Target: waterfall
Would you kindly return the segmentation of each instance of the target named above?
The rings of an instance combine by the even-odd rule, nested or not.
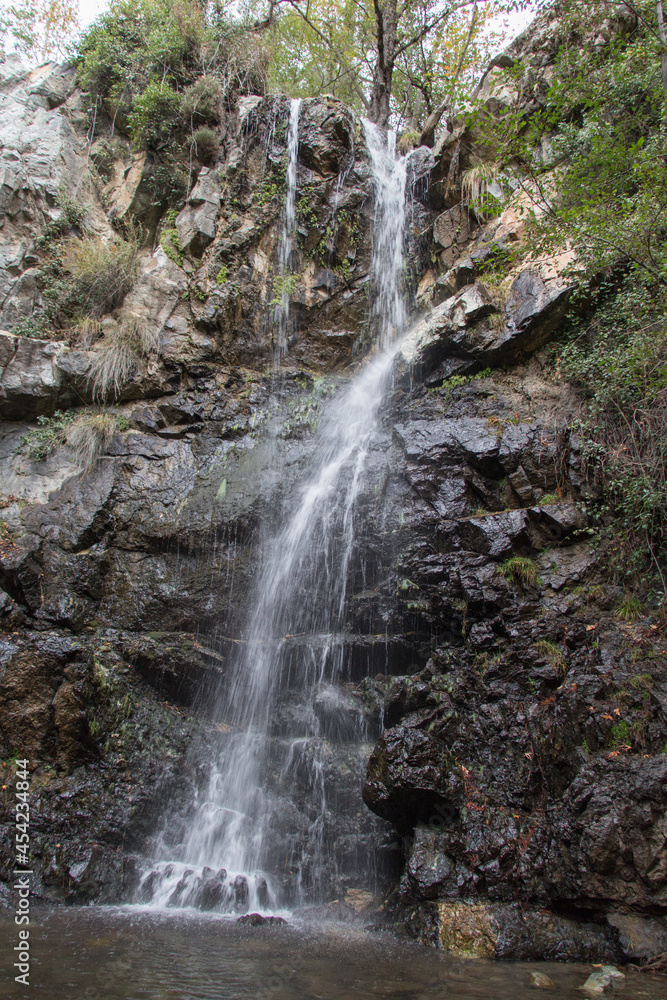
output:
[[[394,132],[385,133],[365,119],[363,123],[368,152],[370,157],[375,194],[375,217],[371,271],[372,319],[380,347],[388,346],[405,329],[407,321],[403,276],[403,249],[406,214],[406,189],[407,157],[396,159],[396,136]]]
[[[301,99],[292,99],[290,103],[290,112],[287,149],[288,161],[286,179],[286,199],[283,226],[279,249],[278,270],[274,286],[274,298],[279,298],[274,316],[277,334],[277,355],[278,359],[287,352],[288,342],[288,327],[291,289],[289,283],[291,272],[292,256],[296,226],[296,197],[299,132],[299,119]]]
[[[338,722],[336,682],[346,678],[345,617],[347,589],[355,552],[356,502],[365,484],[366,460],[378,434],[380,410],[392,362],[401,342],[395,338],[406,324],[401,285],[406,167],[380,130],[366,122],[365,127],[375,198],[375,237],[373,246],[374,306],[379,345],[386,345],[325,409],[312,451],[309,473],[284,527],[265,546],[244,638],[231,668],[218,716],[228,733],[194,806],[187,836],[178,851],[179,860],[164,861],[144,876],[139,897],[156,905],[191,905],[228,912],[272,908],[325,898],[330,807],[324,763],[330,741],[350,739],[350,726]],[[295,693],[294,722],[289,732],[275,732],[278,697],[286,688]],[[302,806],[281,791],[295,785],[297,773],[306,791]],[[352,737],[358,743],[365,738],[361,718]],[[291,117],[295,148],[298,103]]]

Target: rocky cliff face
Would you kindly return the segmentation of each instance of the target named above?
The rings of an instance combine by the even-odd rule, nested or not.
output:
[[[225,126],[218,162],[201,170],[178,214],[158,199],[150,156],[90,132],[86,103],[69,68],[50,65],[29,73],[8,60],[1,67],[2,170],[0,387],[2,491],[0,517],[0,749],[9,775],[13,756],[29,756],[34,767],[33,840],[36,892],[45,899],[115,901],[129,898],[136,883],[137,855],[147,852],[164,804],[185,808],[220,726],[209,714],[231,644],[240,640],[261,527],[270,531],[294,501],[321,401],[353,372],[370,340],[368,292],[373,202],[362,130],[348,109],[331,99],[304,101],[300,122],[296,249],[287,285],[277,276],[289,102],[282,98],[244,97]],[[667,948],[665,642],[651,622],[623,623],[614,613],[623,595],[606,581],[603,553],[591,543],[586,504],[596,501],[583,476],[572,416],[578,404],[544,349],[563,317],[570,291],[557,262],[508,266],[500,285],[484,278],[485,261],[523,236],[517,195],[491,223],[463,207],[456,174],[467,157],[485,155],[483,140],[458,125],[411,156],[413,206],[407,245],[414,299],[422,314],[396,360],[393,388],[359,513],[363,523],[348,590],[346,656],[350,674],[336,705],[368,719],[370,761],[362,797],[373,813],[348,806],[333,849],[338,859],[351,852],[386,858],[384,880],[395,876],[387,910],[398,924],[455,952],[514,957],[641,957]],[[85,226],[106,238],[133,219],[146,229],[136,283],[108,322],[140,321],[160,347],[133,370],[116,393],[116,432],[87,469],[62,437],[38,453],[30,444],[57,410],[90,406],[97,344],[84,347],[56,324],[29,338],[24,323],[42,315],[51,289],[41,237],[62,217],[63,192],[85,208]],[[553,51],[553,31],[542,22],[521,42],[537,69],[520,95],[510,91],[500,65],[485,79],[486,102],[538,100]],[[362,781],[348,747],[332,747],[329,781],[352,803]],[[278,370],[273,367],[276,296],[286,288],[290,299],[289,351]],[[367,886],[331,875],[336,896]],[[2,838],[5,875],[12,869],[8,838]]]

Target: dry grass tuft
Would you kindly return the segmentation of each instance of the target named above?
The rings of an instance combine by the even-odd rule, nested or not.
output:
[[[117,414],[107,411],[83,412],[67,429],[66,438],[67,443],[73,451],[76,464],[84,471],[90,469],[101,455],[107,450],[116,432],[127,428],[127,419]]]
[[[143,322],[134,318],[121,320],[114,328],[108,329],[97,348],[97,352],[88,376],[89,384],[92,384],[93,399],[100,402],[105,400],[110,396],[117,400],[123,388],[129,380],[140,368],[144,359],[158,350],[158,338],[155,332],[149,330]]]
[[[141,241],[139,233],[133,233],[128,240],[103,241],[100,237],[92,235],[85,236],[81,239],[71,239],[65,246],[61,260],[63,266],[72,276],[78,299],[84,312],[92,317],[99,317],[119,306],[132,287],[136,276],[137,257]]]
[[[88,316],[83,316],[76,320],[71,329],[70,334],[72,343],[86,350],[90,349],[93,345],[100,337],[102,333],[102,324],[98,319]]]

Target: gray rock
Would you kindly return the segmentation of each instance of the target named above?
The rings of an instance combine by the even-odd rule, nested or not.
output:
[[[197,183],[192,191],[185,207],[177,217],[176,223],[180,244],[184,250],[196,257],[200,257],[205,249],[214,238],[216,230],[216,221],[220,203],[220,185],[215,171],[209,168],[202,168]]]
[[[426,378],[442,364],[441,377],[451,371],[472,372],[487,366],[491,367],[525,358],[544,345],[562,317],[573,287],[558,278],[547,282],[536,271],[528,270],[521,273],[512,285],[501,322],[497,316],[489,323],[488,318],[500,311],[481,281],[466,287],[434,308],[415,325],[399,351],[395,365],[396,376],[404,380],[414,376]]]
[[[573,286],[565,281],[556,279],[548,283],[536,270],[529,269],[522,272],[512,284],[506,305],[506,321],[508,333],[515,338],[530,333],[536,334],[532,340],[534,350],[553,329],[562,317],[572,290]]]
[[[59,356],[68,349],[62,343],[29,339],[0,332],[0,356],[3,362],[0,377],[0,414],[6,419],[24,416],[33,417],[40,414],[54,412],[62,384],[62,375],[58,365]]]
[[[620,944],[625,958],[631,961],[642,959],[652,958],[667,951],[667,919],[657,917],[649,917],[631,913],[612,912],[607,915],[607,922],[618,931]]]
[[[433,224],[433,236],[435,243],[441,248],[440,259],[444,268],[450,267],[461,254],[462,249],[466,247],[475,228],[475,222],[468,210],[461,203],[439,215]]]
[[[349,109],[338,100],[329,97],[321,99],[317,98],[304,100],[301,107],[299,125],[299,158],[306,166],[322,175],[337,173],[350,163],[354,148],[354,119]]]
[[[607,971],[599,971],[601,972],[592,973],[581,987],[578,989],[591,995],[600,995],[612,986],[612,977]]]
[[[530,977],[532,986],[543,989],[551,989],[555,987],[555,983],[550,977],[543,973],[537,972],[531,972]]]

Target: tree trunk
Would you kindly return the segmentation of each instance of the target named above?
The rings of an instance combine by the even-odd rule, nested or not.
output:
[[[374,0],[374,6],[376,25],[376,63],[374,71],[369,111],[369,119],[385,129],[389,124],[392,81],[395,59],[397,23],[397,0]]]
[[[656,4],[657,12],[658,29],[661,43],[661,57],[662,79],[663,90],[665,102],[665,120],[667,123],[667,35],[665,27],[663,4],[662,0],[657,0]]]

